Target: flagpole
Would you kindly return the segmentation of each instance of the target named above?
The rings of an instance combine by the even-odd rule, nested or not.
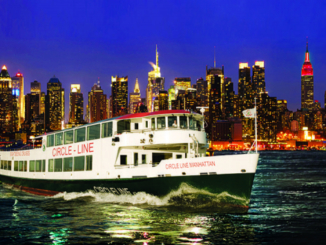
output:
[[[256,143],[255,141],[256,145],[256,154],[257,152],[257,144],[258,146],[257,137],[257,114],[256,101],[256,97],[254,98],[255,104],[255,139]]]

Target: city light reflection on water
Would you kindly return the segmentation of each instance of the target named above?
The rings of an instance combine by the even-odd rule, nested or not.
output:
[[[320,152],[309,153],[283,152],[267,152],[262,153],[254,183],[251,200],[248,211],[233,209],[214,209],[198,210],[194,207],[166,205],[158,205],[158,200],[145,200],[152,197],[146,196],[142,197],[143,203],[131,204],[125,200],[118,203],[119,199],[114,199],[114,203],[110,202],[111,196],[98,196],[82,195],[70,196],[67,200],[62,197],[54,198],[47,198],[34,196],[0,187],[0,230],[1,244],[39,243],[44,244],[76,244],[82,242],[86,244],[112,243],[129,244],[151,244],[155,243],[166,244],[226,244],[233,243],[237,244],[283,243],[320,243],[325,240],[321,231],[326,229],[326,215],[324,211],[326,207],[326,170],[326,153]]]

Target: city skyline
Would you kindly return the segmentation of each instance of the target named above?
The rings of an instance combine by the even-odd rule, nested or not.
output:
[[[9,13],[13,8],[17,14],[14,21],[9,15],[4,15],[4,20],[0,25],[0,42],[2,49],[0,63],[6,65],[12,77],[19,71],[25,76],[25,94],[29,89],[30,83],[36,80],[42,84],[42,91],[46,90],[46,84],[53,75],[59,78],[65,91],[69,91],[70,84],[81,84],[81,91],[85,96],[99,76],[105,94],[110,95],[111,76],[129,76],[129,94],[137,77],[139,81],[141,96],[145,97],[148,72],[152,70],[149,62],[155,62],[155,47],[157,43],[160,56],[161,73],[165,80],[165,89],[169,88],[175,77],[190,77],[193,85],[199,77],[205,77],[205,66],[214,67],[214,45],[216,52],[216,67],[225,67],[225,77],[231,77],[236,89],[238,85],[238,63],[247,61],[251,68],[256,61],[264,60],[266,71],[266,90],[271,95],[288,101],[288,108],[294,111],[300,108],[300,97],[301,69],[304,59],[306,36],[309,36],[309,49],[314,70],[314,82],[315,100],[322,102],[326,85],[323,81],[325,76],[325,63],[323,59],[326,53],[324,46],[325,35],[322,31],[325,26],[322,16],[323,4],[317,1],[307,6],[299,1],[295,3],[283,2],[264,3],[254,8],[242,2],[233,7],[226,3],[208,2],[204,4],[182,1],[170,4],[149,3],[129,3],[125,5],[98,1],[88,6],[85,1],[78,4],[71,2],[65,3],[65,8],[55,2],[23,4],[14,1],[4,4],[3,13]],[[146,12],[154,9],[160,9],[156,16],[155,21],[144,17]],[[211,15],[214,8],[225,9],[217,14]],[[116,9],[108,16],[103,13],[109,9]],[[290,11],[282,12],[281,7]],[[66,107],[65,115],[69,115]],[[70,12],[76,8],[77,12]],[[284,89],[278,89],[282,85]]]

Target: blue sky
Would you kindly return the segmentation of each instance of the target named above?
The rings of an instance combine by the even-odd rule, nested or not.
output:
[[[147,75],[151,68],[149,61],[155,62],[155,45],[158,44],[161,72],[166,80],[165,89],[172,85],[174,77],[191,77],[193,84],[199,77],[204,77],[206,65],[213,66],[214,56],[214,46],[216,46],[216,65],[225,67],[225,75],[233,80],[236,94],[238,90],[238,62],[248,62],[251,67],[256,60],[264,60],[266,69],[266,88],[270,96],[288,100],[288,109],[295,110],[300,107],[300,73],[304,58],[306,38],[308,36],[311,61],[314,69],[315,99],[323,103],[326,86],[326,45],[326,3],[321,1],[163,1],[12,1],[0,1],[1,10],[0,33],[0,64],[6,64],[11,77],[19,70],[25,76],[25,93],[30,92],[30,83],[35,80],[41,82],[43,91],[46,91],[46,84],[53,75],[59,78],[66,92],[66,110],[68,114],[69,87],[71,83],[81,83],[85,104],[88,92],[99,76],[104,93],[110,95],[111,76],[129,76],[129,92],[133,90],[136,77],[139,79],[142,97],[145,97],[145,89],[147,82]]]

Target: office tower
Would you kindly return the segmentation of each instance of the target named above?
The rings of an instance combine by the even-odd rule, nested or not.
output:
[[[277,129],[278,132],[282,131],[286,131],[284,130],[289,129],[289,127],[288,123],[286,119],[285,113],[287,110],[287,101],[285,100],[277,100],[277,111],[276,115]]]
[[[45,113],[46,129],[51,131],[60,130],[62,129],[62,123],[64,120],[65,105],[64,94],[64,90],[61,83],[58,78],[55,77],[51,78],[47,84],[47,92],[45,106],[46,108]]]
[[[172,108],[172,101],[174,101],[176,99],[175,88],[172,84],[168,90],[168,96],[169,110],[173,109]]]
[[[108,112],[108,118],[112,118],[112,95],[111,95],[108,100],[108,109],[109,107]]]
[[[139,87],[138,78],[136,78],[136,84],[135,82],[134,92],[130,93],[129,96],[129,102],[130,100],[129,109],[129,113],[132,114],[136,113],[136,108],[139,101],[141,101],[141,96]]]
[[[196,87],[197,91],[196,95],[198,102],[198,106],[204,107],[208,107],[208,102],[207,81],[202,78],[198,79],[197,78]]]
[[[305,109],[312,110],[314,98],[314,90],[313,71],[312,64],[311,64],[309,55],[308,46],[308,41],[306,44],[306,48],[305,59],[302,67],[301,74],[301,109]]]
[[[25,110],[24,89],[24,78],[22,73],[18,72],[15,77],[12,77],[12,86],[13,92],[18,98],[18,127],[20,128],[21,123],[25,122],[24,121],[25,114]]]
[[[261,93],[260,93],[257,99],[257,136],[259,140],[265,140],[271,142],[276,142],[277,126],[277,101],[276,97],[270,97],[267,92],[263,92]]]
[[[15,92],[16,91],[12,89],[12,80],[7,70],[7,67],[4,65],[2,68],[0,75],[0,132],[2,132],[2,134],[7,134],[12,133],[18,130],[18,97]]]
[[[208,131],[210,139],[214,141],[215,139],[216,141],[215,135],[216,137],[216,125],[217,121],[222,119],[223,115],[222,114],[222,110],[221,106],[222,100],[222,85],[224,78],[223,76],[217,75],[213,75],[215,76],[210,76],[209,81],[210,79],[210,83],[209,104],[209,127]]]
[[[237,114],[241,117],[242,121],[242,123],[243,135],[246,137],[251,136],[253,132],[253,119],[249,118],[244,118],[242,112],[243,110],[252,108],[254,107],[253,102],[252,86],[250,72],[250,68],[247,63],[239,63],[239,72],[238,93],[238,99],[239,103],[238,112]]]
[[[225,118],[223,119],[226,119],[230,117],[233,117],[234,98],[234,92],[233,83],[231,79],[232,78],[226,77],[225,80],[225,99],[224,103],[225,113]]]
[[[84,123],[83,115],[84,109],[84,107],[83,94],[81,93],[80,84],[71,84],[70,94],[69,99],[69,119],[67,127],[69,128],[81,125],[85,124]]]
[[[183,90],[179,90],[175,99],[175,100],[172,101],[172,110],[184,110],[185,108],[186,91]]]
[[[191,78],[189,77],[186,77],[182,78],[175,78],[174,80],[174,84],[176,95],[178,90],[185,90],[185,91],[189,88],[191,88]]]
[[[85,118],[85,122],[89,123],[90,121],[90,115],[88,114],[90,114],[89,110],[89,106],[87,103],[86,108],[86,113]]]
[[[185,98],[185,109],[189,110],[196,111],[196,107],[200,105],[198,105],[197,96],[197,92],[195,88],[187,88]]]
[[[242,113],[240,109],[239,101],[239,97],[238,94],[234,94],[233,101],[233,117],[241,118]],[[242,125],[241,128],[242,130]]]
[[[25,95],[25,121],[24,123],[29,125],[30,127],[30,124],[36,117],[40,115],[40,107],[39,109],[40,103],[40,96],[39,94],[29,93]]]
[[[169,108],[168,96],[168,92],[163,90],[161,90],[160,92],[159,90],[159,95],[158,99],[159,103],[159,108],[160,112],[162,110],[168,110]]]
[[[261,93],[266,92],[265,81],[265,74],[264,61],[256,61],[254,67],[253,65],[252,85],[253,97],[257,97],[257,95]]]
[[[88,94],[88,101],[89,119],[89,123],[91,123],[99,121],[105,119],[107,119],[107,113],[106,109],[107,97],[103,92],[100,85],[100,81],[98,79],[98,82],[94,84],[91,90]]]
[[[128,112],[128,76],[119,78],[121,77],[116,76],[116,77],[112,76],[111,81],[111,85],[112,93],[111,91],[112,101],[112,117],[114,117],[127,114]]]
[[[164,77],[161,77],[161,73],[160,71],[158,55],[157,46],[156,47],[156,65],[151,62],[150,63],[153,68],[153,70],[148,73],[148,82],[146,90],[146,94],[147,106],[148,112],[152,112],[153,110],[153,100],[157,97],[159,96],[159,92],[160,90],[164,90],[164,84],[165,80]]]

